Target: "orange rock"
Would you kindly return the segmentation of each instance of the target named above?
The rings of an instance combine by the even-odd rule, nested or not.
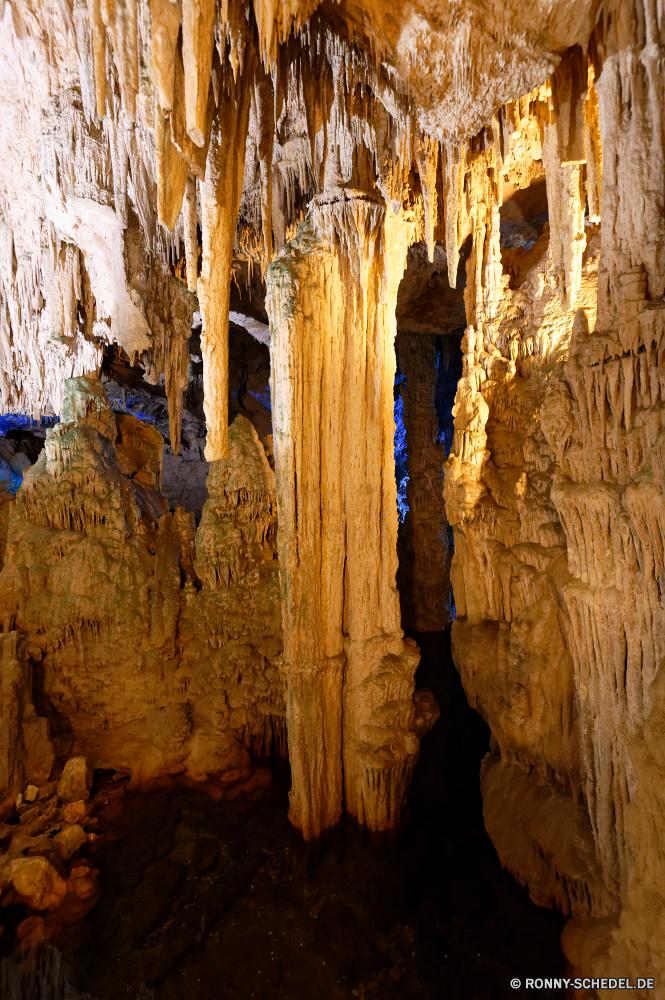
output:
[[[8,868],[9,881],[22,901],[34,910],[55,910],[63,901],[67,891],[65,882],[47,859],[42,857],[19,858],[9,863]]]
[[[89,799],[92,782],[92,773],[85,757],[72,757],[66,764],[58,788],[58,796],[61,801],[69,803],[80,800],[85,800]]]
[[[79,824],[73,824],[63,828],[63,829],[54,839],[58,852],[64,861],[68,861],[82,847],[87,843],[87,837],[85,832]]]
[[[89,808],[86,802],[83,799],[69,803],[64,810],[64,815],[65,821],[69,824],[74,824],[79,823],[89,815]]]

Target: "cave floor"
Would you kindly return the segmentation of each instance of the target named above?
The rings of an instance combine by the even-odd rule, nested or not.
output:
[[[283,775],[257,803],[215,803],[202,791],[171,785],[125,794],[101,813],[100,830],[117,838],[101,844],[93,862],[99,867],[103,897],[89,917],[84,939],[67,958],[80,991],[97,1000],[261,1000],[339,1000],[343,998],[491,1000],[522,994],[509,986],[511,977],[562,975],[565,965],[558,941],[563,921],[558,914],[538,909],[499,864],[483,825],[477,768],[487,747],[488,729],[468,705],[450,656],[449,633],[414,634],[423,654],[417,681],[433,690],[443,711],[439,722],[425,738],[409,796],[409,816],[394,837],[373,841],[349,822],[330,832],[322,843],[307,849],[287,820],[288,775]]]

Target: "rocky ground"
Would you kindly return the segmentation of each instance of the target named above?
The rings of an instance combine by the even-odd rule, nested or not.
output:
[[[97,1000],[210,1000],[221,996],[226,1000],[341,1000],[350,996],[378,1000],[427,1000],[437,998],[491,1000],[519,996],[508,984],[512,976],[561,975],[565,964],[558,941],[563,919],[554,912],[535,909],[524,891],[502,870],[483,827],[477,771],[488,742],[488,729],[468,706],[450,657],[447,633],[416,635],[424,654],[417,681],[435,691],[443,716],[423,741],[421,758],[409,794],[408,816],[402,829],[391,839],[372,841],[349,823],[336,828],[315,848],[307,849],[287,820],[288,775],[278,776],[270,789],[216,804],[208,792],[168,781],[135,793],[123,791],[124,782],[104,776],[96,793],[109,804],[98,809],[99,833],[89,853],[100,873],[101,898],[66,958],[76,990]]]

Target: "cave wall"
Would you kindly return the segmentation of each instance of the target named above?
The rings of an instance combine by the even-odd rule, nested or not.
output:
[[[656,977],[663,966],[661,927],[663,900],[656,832],[662,821],[662,794],[654,780],[661,754],[655,732],[664,636],[661,576],[662,459],[661,306],[665,280],[658,250],[663,214],[646,165],[661,162],[660,74],[653,71],[661,40],[654,20],[623,4],[593,37],[588,65],[576,51],[555,71],[548,113],[540,119],[549,213],[548,251],[527,271],[527,256],[503,253],[504,275],[492,271],[492,247],[488,248],[484,270],[468,271],[464,372],[456,396],[454,444],[446,466],[446,513],[455,530],[455,554],[451,574],[458,616],[453,625],[453,652],[468,695],[493,728],[493,748],[481,771],[486,826],[504,864],[529,889],[533,900],[574,915],[564,934],[564,948],[575,966],[606,977],[620,966],[636,977],[646,964]]]
[[[396,347],[400,370],[404,378],[401,390],[407,447],[408,482],[406,489],[407,510],[400,531],[397,548],[399,559],[397,578],[403,628],[414,631],[439,631],[450,626],[452,618],[452,595],[450,583],[450,567],[452,549],[444,507],[441,502],[445,449],[440,439],[438,415],[435,404],[438,370],[436,337],[398,332]]]

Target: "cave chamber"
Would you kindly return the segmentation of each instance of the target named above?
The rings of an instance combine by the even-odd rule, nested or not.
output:
[[[665,470],[665,186],[663,107],[665,13],[659,0],[383,4],[292,0],[4,0],[0,4],[0,911],[0,995],[12,1000],[159,1000],[507,998],[541,981],[555,996],[606,1000],[622,980],[640,997],[665,998],[665,746],[663,742]]]

